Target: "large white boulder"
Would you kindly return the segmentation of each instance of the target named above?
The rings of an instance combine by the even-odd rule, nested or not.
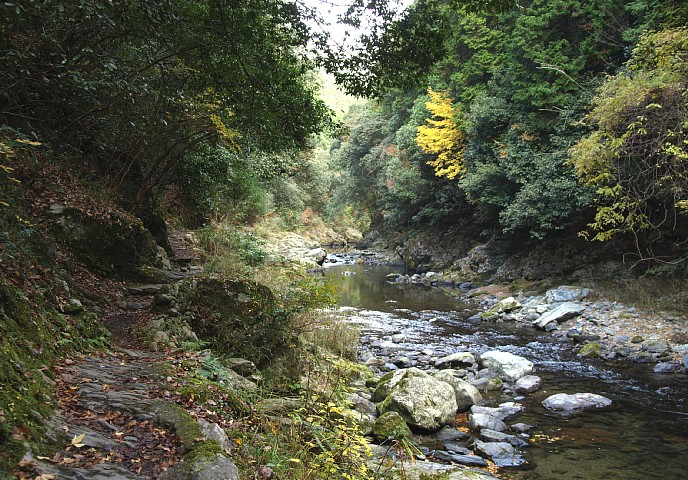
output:
[[[452,423],[457,410],[457,404],[454,389],[448,383],[435,379],[430,375],[417,369],[408,369],[416,371],[406,372],[399,382],[394,386],[388,396],[376,406],[381,414],[392,411],[399,413],[411,427],[428,431],[436,430],[445,425]]]
[[[533,372],[533,363],[522,357],[509,353],[510,352],[494,351],[484,352],[480,357],[480,363],[483,368],[487,368],[495,373],[501,379],[509,382],[513,382],[524,376]]]

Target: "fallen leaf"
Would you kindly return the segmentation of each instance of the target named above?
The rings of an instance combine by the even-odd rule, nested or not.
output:
[[[86,445],[82,443],[84,439],[85,435],[85,433],[80,434],[82,435],[75,435],[71,441],[71,445],[76,446],[74,447],[80,448],[85,446]]]

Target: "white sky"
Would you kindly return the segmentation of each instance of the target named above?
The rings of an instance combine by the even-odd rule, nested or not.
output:
[[[349,30],[350,35],[355,38],[358,32],[349,26],[337,24],[337,17],[345,12],[349,2],[346,0],[295,0],[296,3],[312,8],[318,11],[323,19],[330,25],[326,27],[335,41],[340,42],[345,38],[345,32]],[[400,12],[413,3],[414,0],[389,0],[392,5],[397,4],[397,10]],[[319,27],[311,25],[315,28]]]

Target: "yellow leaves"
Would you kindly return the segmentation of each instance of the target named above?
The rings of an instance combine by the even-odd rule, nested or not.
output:
[[[463,155],[464,134],[456,122],[455,117],[458,112],[453,105],[453,101],[445,92],[436,92],[429,87],[428,92],[431,100],[426,103],[426,107],[433,117],[426,119],[426,125],[419,126],[417,130],[416,143],[425,153],[438,155],[436,159],[426,163],[434,168],[436,176],[454,179],[464,170]]]

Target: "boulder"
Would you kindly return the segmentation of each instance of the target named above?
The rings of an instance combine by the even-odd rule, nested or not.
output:
[[[438,459],[443,461],[457,463],[462,465],[478,467],[487,467],[488,465],[487,461],[483,458],[479,456],[467,454],[457,454],[441,451],[436,451],[433,456]]]
[[[652,338],[647,340],[642,343],[642,349],[647,352],[660,355],[671,352],[671,349],[667,343],[658,339]]]
[[[418,375],[422,376],[427,374],[426,373],[416,368],[410,368],[408,369],[400,369],[389,372],[385,374],[380,378],[372,395],[372,401],[377,403],[383,401],[389,395],[399,382],[405,375]]]
[[[533,323],[534,326],[541,329],[547,330],[550,324],[554,326],[567,320],[575,317],[581,314],[585,309],[585,307],[579,304],[571,302],[567,302],[560,305],[554,309],[542,315],[536,320]]]
[[[462,412],[467,410],[473,405],[482,403],[482,397],[477,388],[468,382],[460,378],[453,374],[453,370],[443,370],[433,374],[434,378],[447,383],[454,389],[458,411]]]
[[[409,369],[384,400],[377,405],[381,414],[392,411],[399,413],[410,426],[426,431],[432,431],[452,422],[457,411],[457,405],[454,390],[449,384],[436,379],[426,373],[416,369]]]
[[[669,373],[674,373],[678,372],[682,370],[681,364],[670,362],[661,362],[657,363],[653,369],[654,373],[666,374]]]
[[[144,226],[141,220],[122,211],[112,210],[106,213],[97,214],[74,207],[61,204],[54,204],[49,207],[50,229],[58,241],[71,250],[79,260],[103,274],[114,274],[121,277],[130,278],[142,277],[145,267],[163,268],[164,264],[159,254],[159,248],[152,234]]]
[[[476,362],[475,358],[473,354],[469,352],[458,352],[453,354],[442,357],[435,362],[435,368],[439,369],[454,368],[462,368],[469,367],[473,366]]]
[[[480,363],[482,367],[487,368],[495,373],[500,379],[511,382],[515,381],[525,375],[530,374],[533,370],[533,363],[522,357],[507,352],[495,351],[484,352],[480,357]]]
[[[531,393],[539,390],[542,384],[542,380],[539,376],[531,375],[525,375],[517,380],[514,386],[514,391],[521,394],[526,393]]]
[[[543,406],[549,410],[564,413],[574,413],[593,408],[601,408],[606,407],[612,404],[612,400],[601,395],[590,393],[585,393],[567,394],[561,393],[550,396],[542,402]]]

